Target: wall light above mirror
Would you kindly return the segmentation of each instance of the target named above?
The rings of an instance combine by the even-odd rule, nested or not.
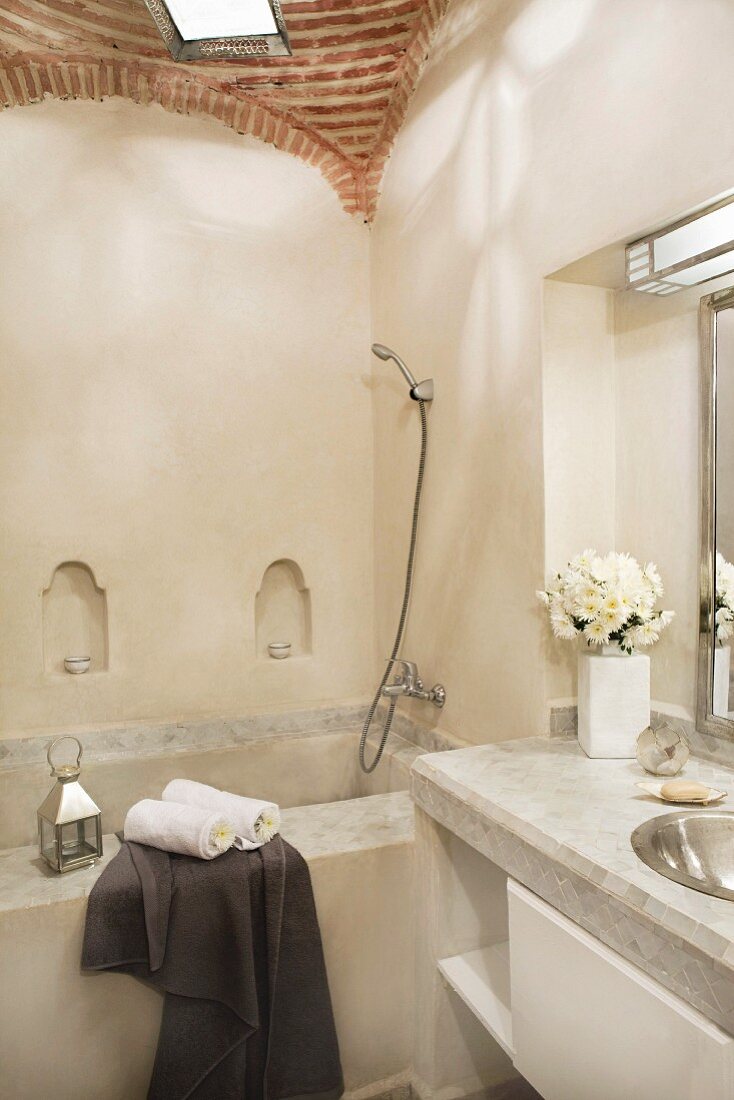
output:
[[[245,60],[250,57],[291,55],[291,50],[287,32],[278,0],[146,0],[147,5],[174,60],[180,61],[201,60]]]
[[[626,246],[626,284],[628,288],[663,296],[667,296],[685,288],[734,272],[734,196],[730,196],[686,218]]]

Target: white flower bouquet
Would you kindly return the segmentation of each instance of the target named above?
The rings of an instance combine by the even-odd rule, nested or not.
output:
[[[716,641],[722,645],[730,639],[734,633],[734,565],[726,560],[721,553],[716,553],[715,603],[715,625]]]
[[[666,628],[674,617],[674,612],[656,610],[655,605],[663,593],[662,581],[654,562],[641,567],[631,555],[611,552],[602,557],[593,550],[587,550],[570,560],[565,573],[556,575],[547,590],[537,594],[549,611],[551,626],[555,637],[568,640],[582,636],[589,645],[605,646],[617,644],[624,653],[630,654],[639,647],[647,647],[658,641],[661,631]],[[731,596],[734,602],[734,568],[732,568]],[[731,623],[734,628],[734,611]]]

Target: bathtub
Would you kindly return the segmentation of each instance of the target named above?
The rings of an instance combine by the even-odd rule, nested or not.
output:
[[[394,724],[399,736],[392,737],[382,764],[370,777],[360,772],[355,744],[365,715],[365,707],[331,708],[254,715],[246,718],[158,724],[131,723],[124,726],[75,732],[84,746],[81,783],[102,809],[104,831],[111,834],[121,829],[128,806],[143,797],[157,798],[170,778],[185,777],[244,794],[272,800],[283,807],[323,804],[407,789],[410,766],[422,749],[407,739],[413,728],[404,718]],[[0,849],[36,843],[36,811],[53,784],[45,757],[50,735],[0,741]]]
[[[348,1097],[400,1096],[407,1087],[411,1057],[413,994],[413,810],[407,789],[412,761],[425,750],[408,739],[413,727],[399,718],[379,769],[369,777],[359,770],[357,750],[364,708],[350,707],[157,725],[134,724],[78,734],[84,745],[81,782],[101,807],[106,850],[101,865],[59,876],[48,870],[36,854],[35,811],[52,785],[45,758],[48,735],[0,742],[0,971],[5,975],[0,1003],[0,1059],[9,1096],[22,1100],[53,1094],[61,1100],[87,1096],[100,1100],[136,1100],[145,1097],[160,1019],[160,994],[122,974],[80,974],[79,962],[87,894],[118,846],[114,833],[121,828],[128,805],[142,797],[158,797],[167,781],[179,775],[278,802],[283,809],[283,835],[301,851],[309,864],[323,938]]]

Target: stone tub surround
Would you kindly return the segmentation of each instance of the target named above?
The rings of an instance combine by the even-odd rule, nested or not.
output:
[[[126,975],[79,973],[79,963],[86,899],[102,868],[120,847],[114,836],[105,836],[105,857],[99,866],[57,876],[44,867],[32,846],[0,853],[0,964],[5,994],[0,1000],[0,1063],[4,1068],[3,1088],[17,1100],[36,1100],[42,1096],[94,1096],[96,1100],[134,1100],[145,1095],[160,1022],[160,995]],[[347,1087],[347,1098],[359,1100],[402,1087],[409,1081],[413,992],[413,806],[407,791],[324,805],[284,810],[282,834],[301,851],[309,864],[322,934]],[[39,1056],[38,1035],[47,1039]]]
[[[180,721],[161,723],[132,722],[108,727],[91,728],[73,733],[84,745],[83,765],[91,761],[106,761],[132,756],[151,756],[214,748],[230,747],[256,741],[318,734],[351,729],[362,723],[367,710],[364,704],[255,713],[244,717],[214,717],[206,720]],[[0,770],[38,763],[45,765],[47,748],[55,737],[61,736],[67,731],[59,730],[54,732],[0,740]]]
[[[576,742],[539,738],[476,747],[447,754],[421,756],[412,768],[412,795],[419,808],[545,900],[728,1031],[734,1034],[734,905],[673,883],[645,866],[631,850],[631,830],[650,817],[670,812],[671,807],[641,793],[633,784],[645,776],[636,761],[588,760]],[[734,793],[734,771],[691,757],[684,775]]]
[[[361,731],[367,712],[367,704],[362,703],[315,708],[257,713],[242,717],[218,717],[202,720],[155,723],[138,722],[74,731],[84,746],[83,765],[92,761],[108,761],[133,755],[141,757],[236,746],[250,742],[357,729]],[[0,771],[35,764],[46,765],[46,752],[52,741],[67,731],[59,730],[20,737],[0,739]],[[432,753],[466,746],[467,742],[451,734],[421,725],[408,715],[397,710],[392,723],[392,733]],[[382,707],[375,718],[371,732],[373,739],[379,732],[384,716]]]
[[[284,808],[330,803],[408,789],[410,767],[422,750],[394,734],[389,739],[381,765],[373,775],[364,775],[358,765],[358,734],[356,728],[283,732],[224,745],[189,743],[184,751],[134,754],[87,761],[80,781],[101,808],[105,833],[121,829],[129,806],[143,797],[158,798],[168,781],[181,776],[240,794],[270,799]],[[45,762],[0,771],[0,849],[35,843],[36,834],[36,810],[53,784]]]
[[[159,724],[132,724],[85,731],[80,737],[83,744],[82,783],[103,811],[103,829],[109,833],[120,829],[129,806],[142,797],[158,798],[169,779],[183,777],[278,802],[282,807],[327,803],[375,794],[408,789],[411,764],[421,753],[464,743],[416,725],[408,715],[397,713],[380,767],[372,775],[364,775],[359,768],[357,747],[367,708],[362,704],[254,714],[246,717]],[[36,829],[36,811],[52,784],[45,753],[53,737],[49,734],[0,741],[0,849],[33,843]],[[377,747],[380,725],[376,719],[370,738],[370,758]]]
[[[281,834],[300,851],[306,860],[371,849],[375,847],[412,842],[413,836],[413,806],[407,791],[335,803],[282,810]],[[105,867],[119,851],[120,843],[114,833],[103,836],[104,855],[96,865],[63,875],[51,871],[40,857],[36,845],[0,850],[0,914],[86,898]]]
[[[459,748],[470,747],[470,742],[446,730],[430,726],[418,720],[413,713],[401,710],[399,704],[394,716],[392,727],[392,731],[404,739],[412,742],[427,752],[435,753],[453,750]],[[376,717],[372,727],[373,731],[379,729],[380,717],[383,712],[381,708]],[[421,704],[421,709],[425,708],[427,704]]]

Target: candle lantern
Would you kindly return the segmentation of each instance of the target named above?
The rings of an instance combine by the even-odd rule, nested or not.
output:
[[[39,853],[53,869],[61,873],[94,863],[102,854],[102,835],[100,810],[78,781],[81,769],[82,746],[76,737],[63,736],[53,741],[48,750],[47,758],[56,782],[38,811]],[[53,764],[52,752],[60,742],[65,740],[75,741],[78,748],[76,763]]]

